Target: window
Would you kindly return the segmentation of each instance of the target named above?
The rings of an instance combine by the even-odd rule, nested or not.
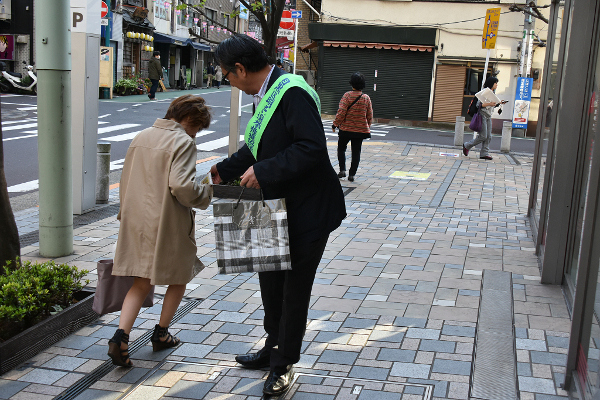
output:
[[[206,14],[208,21],[208,25],[214,25],[214,23],[216,15],[216,12],[217,11],[206,8]]]

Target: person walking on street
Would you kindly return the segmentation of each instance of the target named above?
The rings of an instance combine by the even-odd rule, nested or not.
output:
[[[148,77],[152,83],[148,96],[151,100],[155,100],[155,94],[158,88],[159,80],[163,80],[163,76],[162,67],[160,61],[160,51],[154,51],[153,56],[150,60],[148,64]]]
[[[218,64],[216,67],[215,79],[216,79],[217,88],[220,89],[221,82],[223,78],[223,75],[221,67]]]
[[[142,305],[153,285],[169,285],[164,298],[160,319],[155,327],[151,340],[154,351],[177,346],[181,341],[169,333],[168,328],[182,298],[187,284],[205,267],[196,256],[194,208],[206,209],[210,203],[213,195],[212,186],[200,184],[196,177],[196,133],[210,125],[210,111],[201,96],[186,95],[173,100],[163,120],[158,118],[152,127],[144,130],[133,139],[127,152],[120,182],[120,210],[117,217],[120,224],[112,274],[118,276],[134,276],[134,284],[126,295],[121,312],[118,329],[110,340],[108,353],[114,365],[129,367],[133,365],[129,358],[128,349],[129,334]]]
[[[478,136],[467,143],[463,144],[463,154],[467,156],[471,148],[481,143],[480,159],[489,160],[493,159],[489,153],[489,145],[491,138],[492,123],[491,118],[495,107],[499,107],[500,103],[489,102],[483,103],[478,99],[477,106],[481,117],[482,125],[481,132],[478,132]],[[484,88],[489,88],[493,91],[497,90],[498,80],[496,77],[488,77],[484,84]]]
[[[329,159],[320,113],[320,102],[316,93],[300,76],[288,74],[268,62],[267,53],[257,41],[245,35],[235,35],[218,44],[215,55],[231,85],[254,97],[255,112],[246,129],[246,144],[230,157],[210,168],[214,183],[231,180],[241,176],[241,186],[263,189],[264,199],[284,198],[287,208],[291,270],[258,273],[264,312],[264,328],[268,335],[264,347],[256,353],[235,356],[236,361],[246,368],[257,369],[269,366],[270,370],[262,391],[269,396],[284,394],[289,389],[294,376],[293,364],[299,361],[307,320],[313,282],[330,233],[338,227],[346,215],[343,192],[339,181]]]
[[[209,88],[212,86],[212,82],[215,72],[215,70],[212,64],[212,62],[209,62],[207,69],[207,88]]]
[[[372,105],[370,97],[362,92],[365,86],[365,77],[359,71],[351,75],[350,82],[352,90],[345,93],[340,101],[338,110],[332,126],[333,133],[339,127],[338,137],[339,135],[337,151],[340,171],[337,177],[342,178],[346,176],[346,161],[345,154],[348,142],[351,142],[352,155],[351,164],[348,177],[349,181],[353,182],[357,171],[360,160],[361,150],[363,140],[371,137],[370,132],[370,126],[372,122],[373,114]]]

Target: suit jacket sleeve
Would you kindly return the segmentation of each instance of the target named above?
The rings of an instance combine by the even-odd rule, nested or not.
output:
[[[217,169],[222,180],[226,182],[238,178],[251,166],[256,162],[249,148],[244,144],[240,149],[229,158],[217,164]]]
[[[291,135],[292,144],[279,152],[273,157],[263,160],[254,164],[254,171],[260,185],[264,187],[296,179],[322,163],[323,158],[328,159],[326,142],[321,119],[313,99],[304,89],[295,87],[288,90],[279,104],[285,117],[285,132],[280,133]]]
[[[213,193],[212,187],[208,185],[199,184],[196,178],[196,171],[195,167],[196,157],[196,147],[194,141],[190,140],[186,140],[184,144],[178,146],[175,150],[169,174],[169,186],[171,193],[183,206],[206,209],[210,203]]]

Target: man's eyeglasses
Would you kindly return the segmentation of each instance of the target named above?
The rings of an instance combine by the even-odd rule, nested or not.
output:
[[[227,77],[231,71],[230,69],[223,77],[223,79],[227,79]]]

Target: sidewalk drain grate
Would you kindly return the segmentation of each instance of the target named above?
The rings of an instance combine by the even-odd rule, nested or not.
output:
[[[188,361],[178,361],[164,360],[149,371],[128,390],[116,399],[123,400],[130,398],[136,398],[143,393],[147,393],[168,371],[161,368],[166,364],[175,364],[172,370],[178,370],[184,372],[192,372],[207,377],[203,380],[186,381],[190,384],[170,387],[175,393],[166,393],[162,396],[189,398],[186,393],[194,393],[194,398],[206,398],[209,394],[221,398],[229,395],[254,396],[268,399],[262,393],[265,378],[268,374],[268,370],[250,370],[240,367]],[[326,386],[332,389],[338,387],[335,399],[347,399],[349,395],[357,395],[370,389],[372,395],[379,393],[392,393],[399,395],[398,391],[390,392],[384,390],[386,385],[394,385],[395,389],[403,385],[402,392],[411,394],[415,400],[432,400],[435,388],[433,384],[396,382],[358,378],[352,378],[296,372],[290,388],[286,394],[268,397],[269,400],[294,400],[297,393],[303,399],[313,393],[300,390],[303,383],[310,383],[309,387],[313,385]],[[220,380],[226,378],[242,378],[232,389],[229,384],[219,385]]]
[[[55,398],[55,400],[70,400],[74,399],[118,366],[113,365],[111,360],[108,360],[98,367],[75,384],[67,389],[63,394]],[[152,336],[153,330],[149,330],[129,345],[129,353],[132,358],[136,351],[146,346]],[[174,324],[199,305],[202,302],[194,300],[187,303],[178,309],[173,318],[172,324]]]
[[[470,398],[488,400],[518,400],[516,368],[516,355],[514,331],[514,320],[512,290],[512,278],[511,273],[502,271],[484,270],[474,350],[474,358],[471,377],[471,391]]]

